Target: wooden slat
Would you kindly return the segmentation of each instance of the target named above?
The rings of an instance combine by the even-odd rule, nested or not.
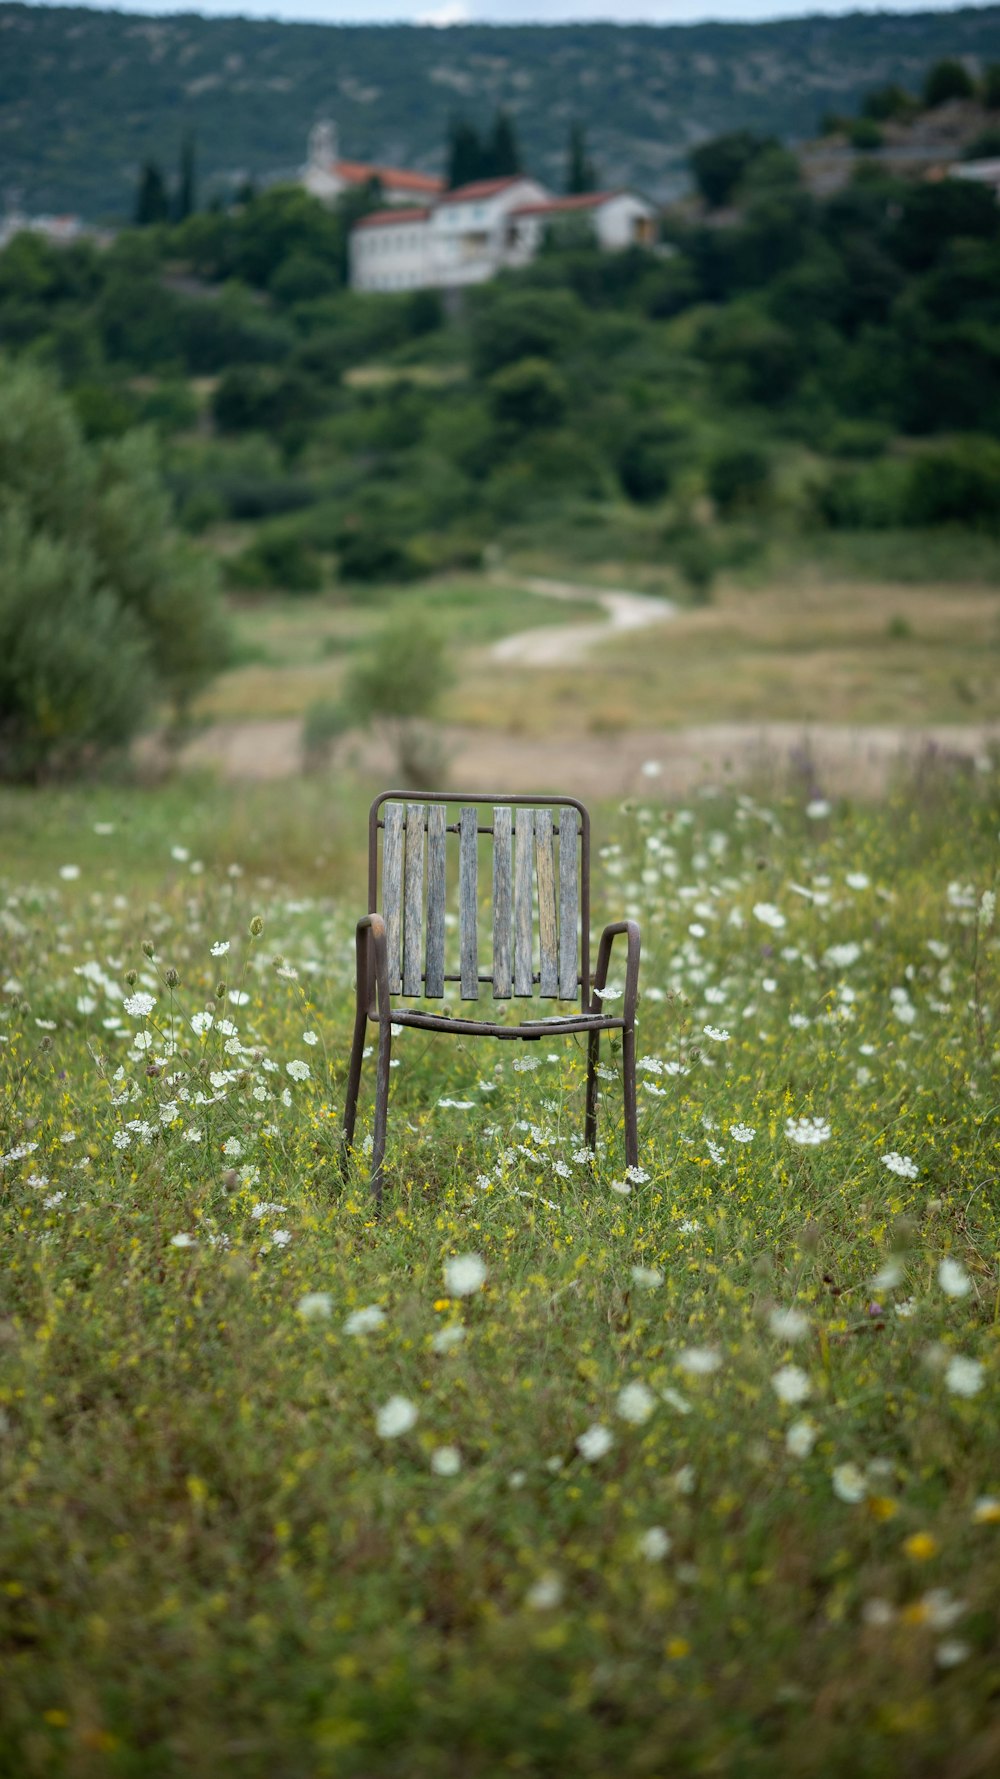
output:
[[[536,861],[540,966],[539,991],[542,997],[556,998],[559,989],[553,825],[551,811],[541,808],[535,815]]]
[[[403,992],[407,995],[420,995],[422,990],[423,928],[423,885],[425,806],[410,803],[407,807],[404,886],[403,957]]]
[[[461,999],[474,1000],[479,999],[478,970],[478,938],[477,931],[478,901],[477,873],[478,863],[478,818],[475,806],[462,806],[459,823],[460,835],[459,909],[460,935]]]
[[[442,998],[444,993],[445,916],[446,900],[446,808],[444,804],[431,804],[427,813],[427,926],[424,994],[431,998]]]
[[[385,804],[384,809],[382,911],[386,926],[389,986],[390,993],[399,993],[401,986],[400,959],[403,850],[403,827],[404,809],[401,804]]]
[[[493,995],[495,999],[509,999],[512,989],[511,946],[512,924],[512,814],[510,806],[496,806],[493,811],[494,844],[493,861]]]
[[[531,809],[519,808],[517,813],[516,832],[514,902],[514,995],[519,996],[531,996],[533,991],[532,926],[532,886],[533,864],[534,814]]]
[[[559,997],[564,1000],[576,1000],[578,993],[579,868],[577,840],[579,816],[575,809],[563,807],[560,814],[559,861]]]

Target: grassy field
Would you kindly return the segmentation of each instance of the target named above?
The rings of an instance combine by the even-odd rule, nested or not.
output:
[[[596,917],[642,920],[640,1172],[624,1177],[617,1056],[606,1050],[597,1157],[582,1154],[582,1055],[575,1043],[494,1049],[404,1033],[396,1043],[385,1214],[372,1217],[361,1151],[345,1188],[335,1166],[352,988],[353,921],[361,905],[362,790],[330,809],[309,782],[232,797],[214,787],[3,794],[0,1216],[6,1260],[0,1307],[0,1622],[5,1674],[0,1773],[21,1779],[240,1774],[364,1779],[693,1773],[987,1779],[1000,1759],[1000,1466],[996,1428],[998,1314],[996,777],[927,773],[877,809],[704,795],[685,808],[630,807],[600,814]]]
[[[557,601],[531,592],[513,571],[506,579],[469,575],[339,600],[270,598],[234,602],[235,662],[202,694],[193,711],[196,721],[299,716],[316,700],[337,698],[351,653],[374,645],[387,617],[404,609],[429,618],[448,640],[458,672],[439,712],[445,721],[543,736],[552,727],[579,733],[729,721],[797,720],[859,724],[993,721],[1000,717],[1000,611],[995,582],[975,579],[973,560],[964,579],[921,582],[864,573],[865,562],[798,563],[776,558],[774,566],[722,579],[709,605],[693,607],[668,571],[622,563],[597,564],[579,584],[580,599]],[[501,637],[542,625],[571,625],[600,617],[592,599],[609,585],[680,596],[678,616],[650,631],[613,639],[563,671],[499,667],[487,657],[487,646]],[[566,579],[565,565],[554,559],[525,557],[523,566]]]

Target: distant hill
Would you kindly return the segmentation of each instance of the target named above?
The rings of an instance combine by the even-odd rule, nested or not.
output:
[[[1000,56],[1000,6],[909,15],[869,13],[752,25],[503,27],[329,27],[179,15],[155,18],[79,9],[0,4],[0,203],[15,194],[28,211],[77,211],[94,220],[128,218],[140,161],[149,155],[173,170],[184,130],[196,131],[202,195],[249,175],[262,179],[294,171],[304,158],[306,129],[321,114],[337,118],[343,154],[438,172],[448,117],[462,108],[479,120],[500,102],[513,112],[530,170],[555,183],[561,181],[569,122],[579,116],[588,126],[590,148],[605,183],[631,182],[656,196],[677,188],[692,143],[741,125],[800,140],[813,134],[823,111],[852,109],[865,90],[894,80],[916,91],[930,62],[958,55],[973,69]]]

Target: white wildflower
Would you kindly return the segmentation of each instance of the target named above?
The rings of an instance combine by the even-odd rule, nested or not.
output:
[[[684,1348],[677,1356],[675,1362],[680,1369],[689,1375],[702,1376],[709,1375],[718,1370],[721,1364],[721,1357],[715,1349],[702,1347]]]
[[[638,1539],[637,1548],[639,1554],[648,1561],[661,1561],[669,1552],[672,1547],[672,1540],[663,1528],[656,1525],[647,1529]]]
[[[320,1320],[329,1319],[332,1313],[332,1295],[327,1292],[311,1292],[303,1295],[296,1306],[297,1312],[304,1320]]]
[[[946,1256],[940,1261],[938,1269],[938,1283],[946,1295],[953,1298],[962,1298],[968,1295],[972,1289],[972,1282],[964,1267],[952,1257]]]
[[[769,1312],[768,1321],[769,1331],[780,1340],[795,1342],[802,1339],[808,1334],[810,1325],[808,1316],[803,1312],[793,1307],[787,1308],[776,1307]]]
[[[787,1451],[792,1456],[798,1458],[807,1458],[813,1450],[817,1436],[817,1429],[813,1422],[807,1418],[803,1417],[791,1423],[787,1429],[785,1441]]]
[[[882,1155],[882,1163],[889,1171],[902,1178],[911,1180],[917,1178],[920,1171],[910,1156],[894,1152],[889,1152]]]
[[[858,1465],[850,1460],[835,1467],[831,1478],[833,1490],[838,1499],[848,1504],[857,1504],[865,1498],[868,1492],[868,1486],[864,1474]]]
[[[379,1305],[370,1305],[352,1312],[344,1322],[344,1333],[351,1336],[367,1334],[380,1327],[386,1320],[386,1313]]]
[[[415,1405],[400,1394],[395,1394],[376,1410],[376,1431],[383,1438],[396,1438],[410,1431],[418,1420],[418,1411]]]
[[[472,1296],[481,1289],[487,1276],[487,1268],[481,1256],[475,1252],[452,1257],[445,1263],[444,1270],[445,1288],[450,1296]]]
[[[753,908],[753,913],[757,920],[772,929],[779,930],[786,926],[786,917],[775,905],[764,902],[757,902]]]
[[[294,1059],[286,1063],[286,1073],[294,1080],[300,1082],[309,1079],[311,1072],[308,1063]]]
[[[561,1580],[556,1574],[546,1573],[533,1584],[525,1596],[525,1604],[535,1611],[551,1610],[559,1606],[563,1598],[564,1588]]]
[[[641,1380],[635,1380],[624,1385],[617,1395],[616,1409],[619,1416],[633,1425],[640,1425],[649,1419],[656,1405],[656,1396]]]
[[[975,1396],[982,1387],[984,1379],[984,1367],[980,1362],[962,1355],[955,1355],[949,1361],[944,1372],[944,1380],[946,1388],[952,1394],[968,1398]]]
[[[148,993],[140,991],[125,998],[124,1003],[124,1010],[130,1017],[141,1018],[147,1017],[153,1010],[156,1004],[155,997]]]
[[[463,1325],[459,1323],[445,1325],[437,1330],[432,1337],[431,1342],[432,1350],[438,1354],[449,1352],[464,1340],[466,1331]]]
[[[806,1400],[812,1394],[812,1383],[807,1373],[800,1367],[790,1364],[781,1367],[773,1374],[771,1380],[772,1386],[780,1401],[788,1405],[796,1405]]]
[[[442,1446],[433,1451],[430,1462],[432,1471],[435,1475],[443,1477],[453,1477],[460,1472],[462,1465],[461,1453],[455,1446]]]
[[[221,940],[212,944],[210,951],[211,956],[216,958],[224,956],[228,954],[230,950],[230,940]]]
[[[614,1437],[610,1430],[600,1423],[594,1423],[576,1439],[576,1446],[582,1457],[588,1462],[595,1462],[605,1455],[614,1446]]]
[[[832,1134],[829,1122],[816,1116],[786,1120],[785,1135],[791,1141],[801,1146],[818,1146],[829,1140]]]
[[[652,1290],[660,1287],[664,1281],[664,1274],[658,1269],[638,1265],[631,1268],[631,1277],[635,1285],[641,1289]]]

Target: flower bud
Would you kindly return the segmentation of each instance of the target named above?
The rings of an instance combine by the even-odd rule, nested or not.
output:
[[[130,969],[125,972],[124,977],[125,982],[130,988],[134,986],[137,980],[137,971],[134,969]]]
[[[264,920],[259,914],[251,918],[249,930],[251,937],[255,938],[260,937],[264,930]]]
[[[152,960],[154,956],[154,946],[152,940],[144,939],[141,945],[141,950],[148,959]]]
[[[174,967],[170,967],[165,971],[164,980],[168,988],[172,989],[178,986],[180,980],[178,971]]]
[[[217,1001],[222,1001],[226,998],[227,986],[225,982],[219,982],[215,988],[215,997]]]

